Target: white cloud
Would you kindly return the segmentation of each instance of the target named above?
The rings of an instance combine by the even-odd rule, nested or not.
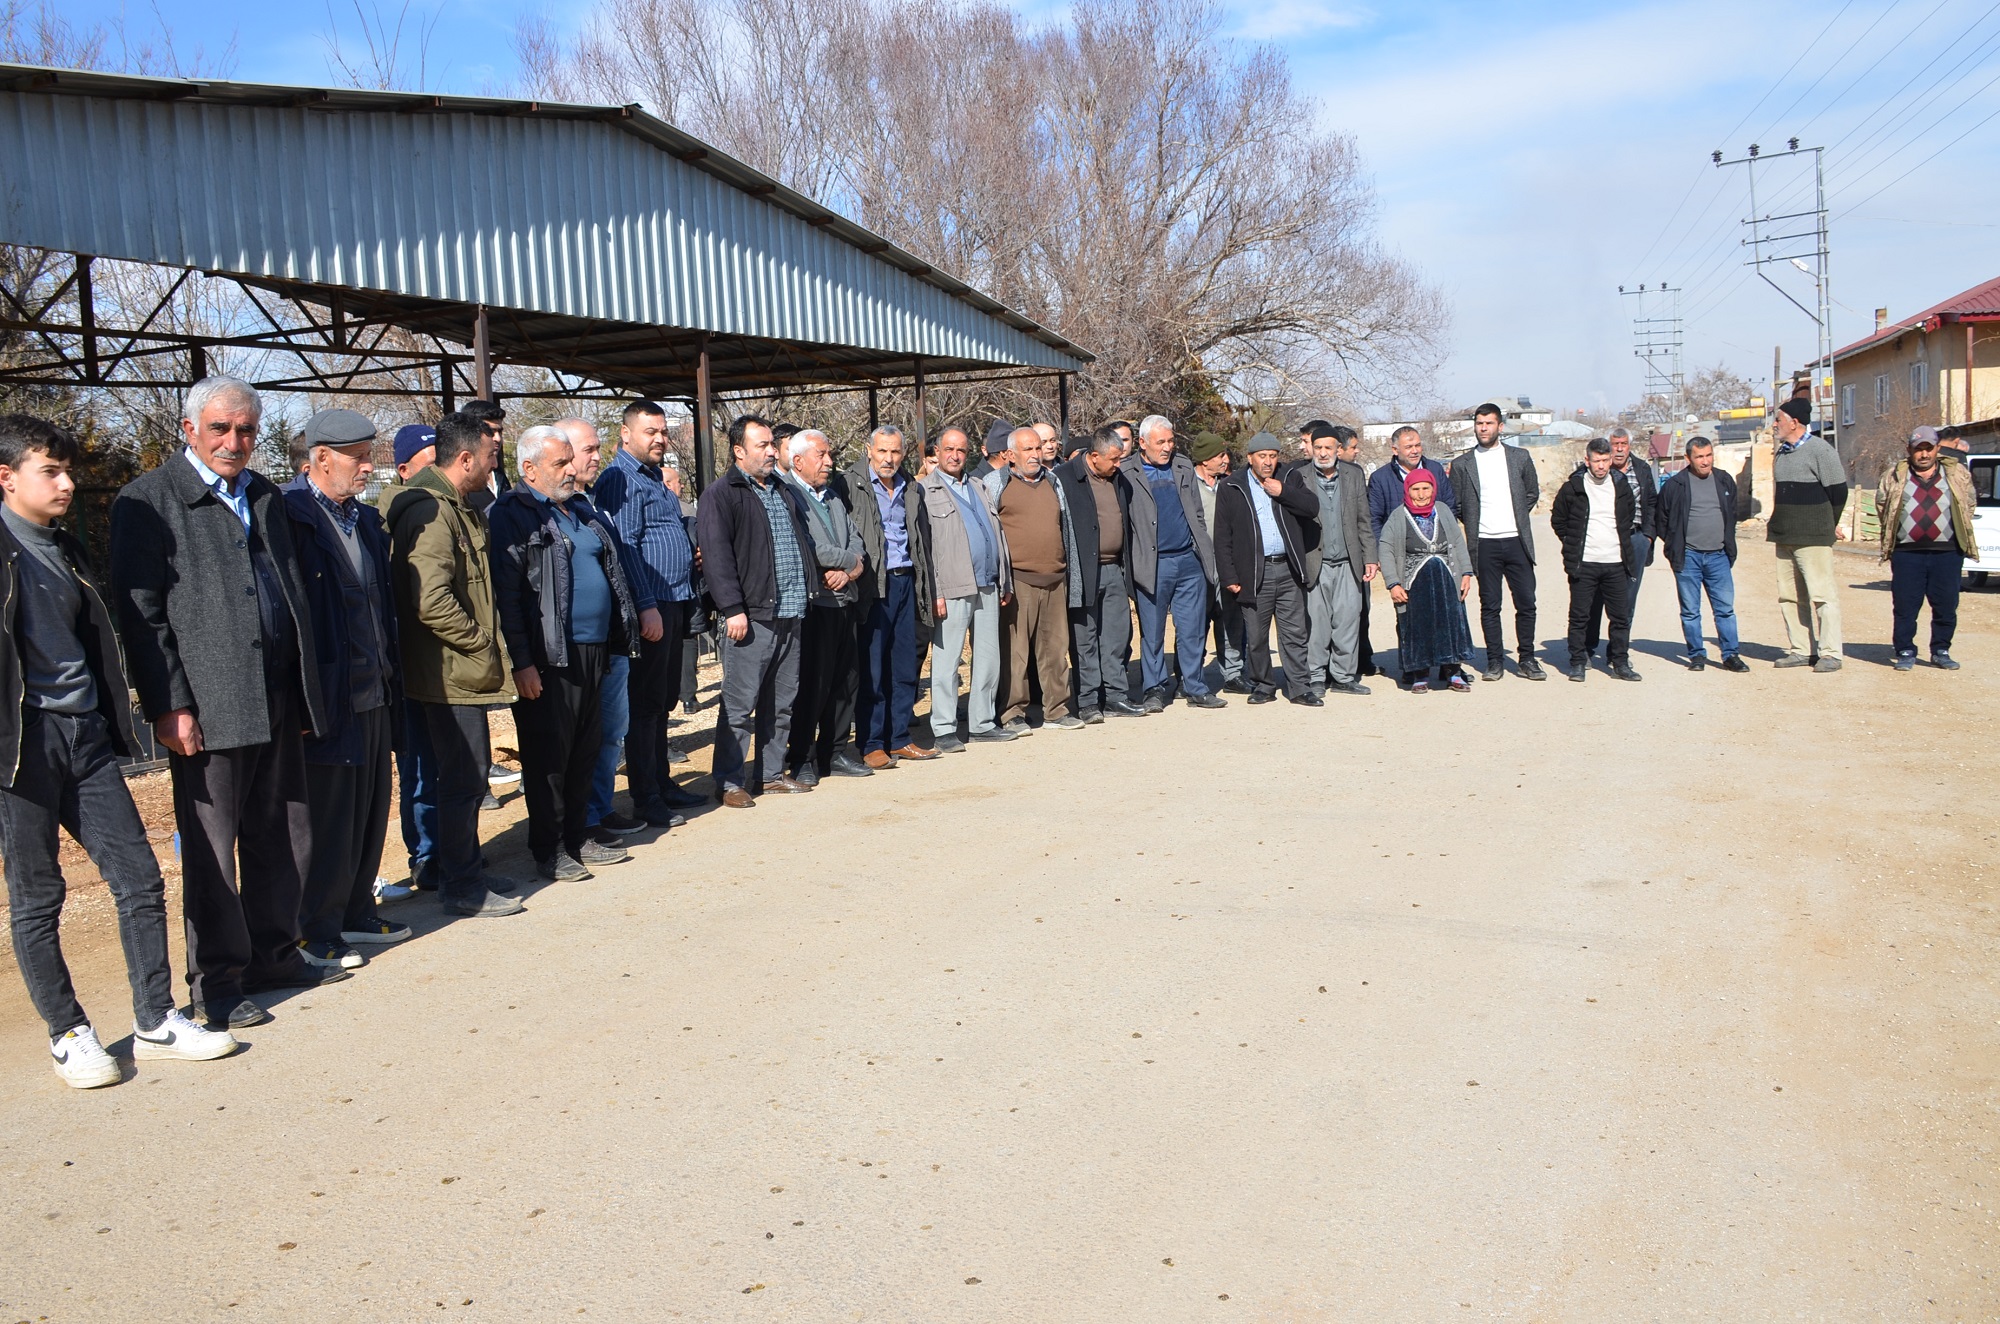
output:
[[[1239,20],[1234,35],[1251,40],[1266,41],[1298,37],[1335,30],[1362,27],[1374,18],[1373,11],[1363,6],[1324,0],[1268,0],[1262,4],[1237,6]]]

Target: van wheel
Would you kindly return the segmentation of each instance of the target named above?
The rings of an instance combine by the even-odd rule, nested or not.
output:
[[[1988,572],[1979,571],[1968,574],[1969,585],[1976,589],[1982,589],[1987,586]]]

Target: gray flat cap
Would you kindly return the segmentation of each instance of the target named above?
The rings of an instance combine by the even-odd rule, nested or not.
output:
[[[319,412],[308,419],[303,429],[303,438],[308,445],[348,446],[375,440],[377,435],[374,424],[367,416],[355,411],[344,409],[332,409]]]

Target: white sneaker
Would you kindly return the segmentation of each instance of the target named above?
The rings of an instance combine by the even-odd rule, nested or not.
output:
[[[415,889],[400,883],[392,882],[378,875],[373,886],[374,897],[379,902],[387,902],[401,900],[413,895]]]
[[[227,1031],[199,1027],[180,1010],[175,1008],[155,1030],[147,1031],[135,1027],[133,1041],[134,1058],[140,1060],[181,1060],[202,1061],[215,1059],[234,1053],[241,1045]]]
[[[91,1026],[86,1023],[51,1041],[51,1052],[56,1073],[68,1084],[79,1089],[96,1088],[118,1083],[122,1075],[119,1065],[100,1044]]]

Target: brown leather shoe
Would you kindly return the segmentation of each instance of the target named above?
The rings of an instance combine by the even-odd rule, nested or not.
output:
[[[935,749],[929,749],[917,746],[913,743],[891,752],[897,760],[909,760],[920,761],[932,759],[939,757],[939,752]]]
[[[892,768],[895,764],[895,758],[887,752],[882,750],[871,750],[864,755],[863,761],[867,767],[878,771]]]
[[[789,774],[784,774],[766,783],[764,789],[766,793],[785,794],[801,794],[810,792],[815,788],[808,783],[798,780]]]
[[[725,807],[738,808],[747,808],[754,807],[755,801],[747,791],[741,788],[729,788],[722,793],[721,802]]]

